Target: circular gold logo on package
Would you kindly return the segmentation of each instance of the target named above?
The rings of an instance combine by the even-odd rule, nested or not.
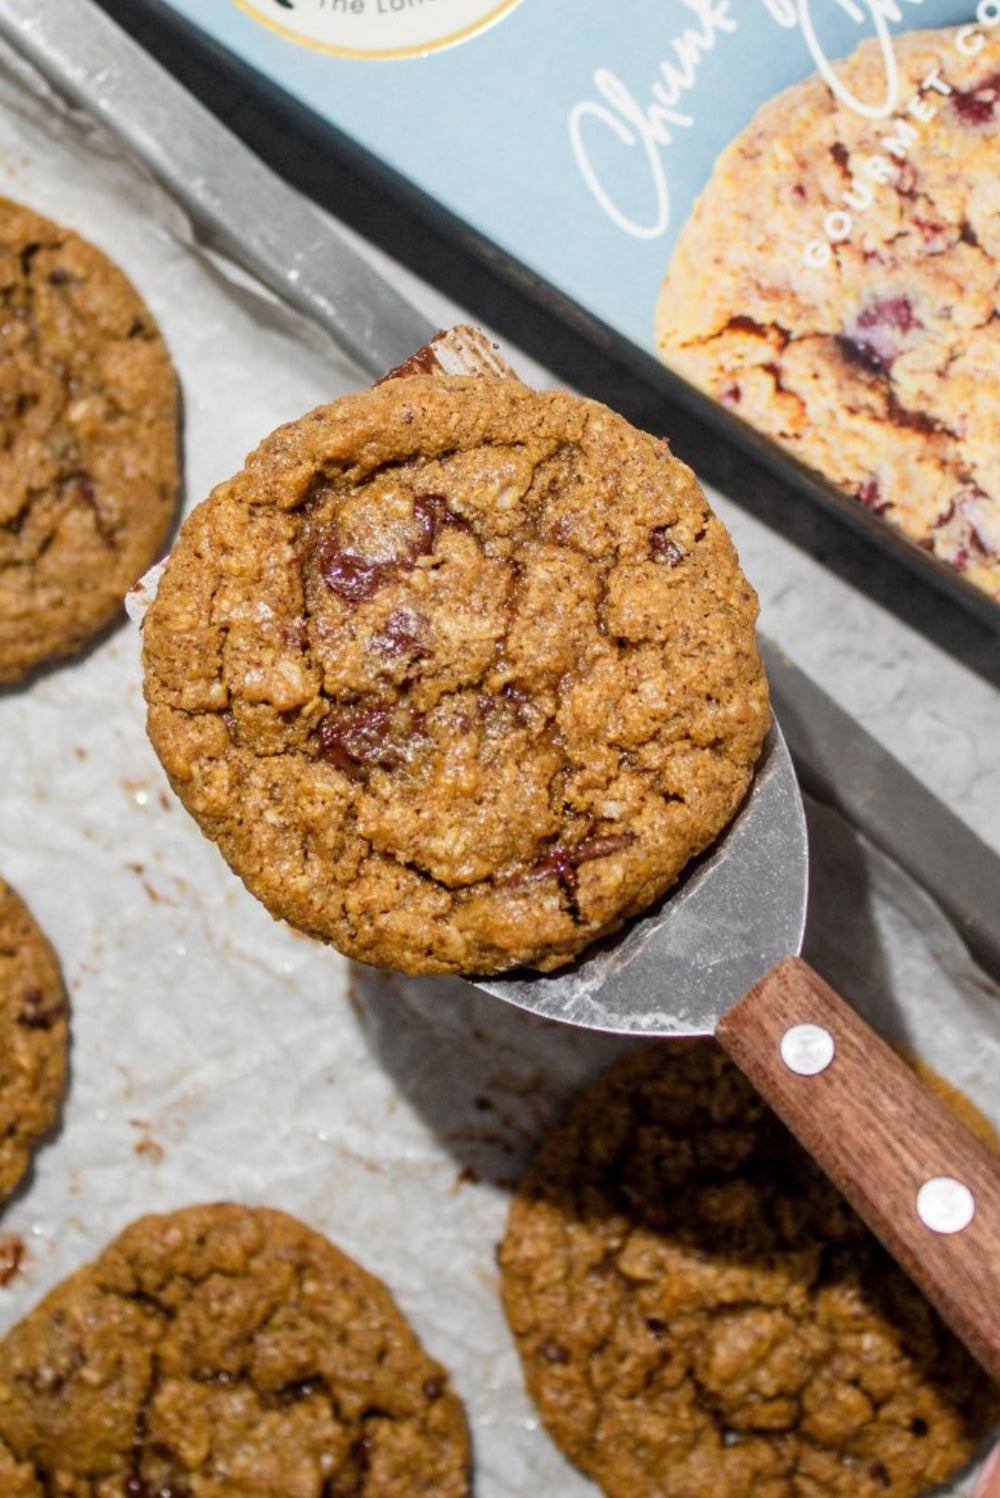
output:
[[[287,38],[309,47],[348,57],[371,59],[389,59],[421,55],[468,40],[512,11],[522,0],[233,0],[247,14]]]

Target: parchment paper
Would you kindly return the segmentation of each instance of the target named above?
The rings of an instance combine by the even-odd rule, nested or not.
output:
[[[450,1368],[472,1419],[479,1498],[582,1497],[595,1491],[551,1447],[522,1391],[518,1364],[499,1307],[495,1255],[511,1188],[539,1136],[573,1091],[620,1052],[623,1042],[535,1021],[457,981],[395,979],[360,968],[274,922],[240,886],[174,799],[144,737],[136,629],[124,623],[82,659],[49,671],[28,688],[0,694],[0,869],[25,897],[59,949],[73,1004],[73,1067],[64,1119],[23,1188],[0,1216],[0,1235],[25,1242],[24,1266],[0,1292],[0,1333],[137,1214],[226,1197],[282,1207],[312,1224],[385,1279],[431,1352]],[[0,163],[6,191],[96,240],[129,272],[159,318],[181,374],[185,403],[187,503],[194,504],[273,426],[361,382],[323,337],[193,245],[179,210],[91,126],[75,118],[0,51]],[[913,883],[830,813],[811,808],[815,876],[807,955],[894,1039],[903,1039],[1000,1121],[994,1082],[1000,1068],[1000,993],[970,962],[947,922]]]

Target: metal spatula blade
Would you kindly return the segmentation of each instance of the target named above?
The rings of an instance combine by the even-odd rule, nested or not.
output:
[[[725,1010],[784,957],[800,950],[805,922],[808,887],[807,831],[801,796],[787,747],[777,725],[772,726],[746,800],[724,835],[660,903],[603,946],[593,949],[571,966],[550,975],[517,975],[476,980],[478,987],[545,1018],[617,1033],[676,1035],[712,1034]]]

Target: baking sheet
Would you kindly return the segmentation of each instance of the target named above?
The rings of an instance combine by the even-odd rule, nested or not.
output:
[[[144,737],[136,630],[124,624],[81,660],[47,672],[27,689],[0,694],[0,870],[23,894],[59,949],[73,1004],[73,1067],[63,1124],[0,1219],[0,1235],[25,1244],[23,1267],[0,1292],[0,1331],[137,1214],[223,1197],[270,1204],[301,1216],[386,1280],[432,1354],[448,1364],[472,1420],[479,1498],[521,1498],[528,1492],[583,1498],[594,1491],[550,1446],[522,1392],[519,1367],[499,1309],[494,1254],[513,1181],[569,1095],[619,1053],[624,1042],[539,1022],[457,982],[387,977],[353,965],[274,922],[244,891],[174,799]],[[0,163],[6,192],[79,229],[109,251],[131,275],[159,318],[180,370],[184,392],[188,507],[235,468],[264,431],[355,384],[357,378],[325,339],[191,243],[182,216],[135,166],[40,88],[0,49]],[[904,1040],[965,1090],[1000,1124],[993,1080],[1000,1066],[1000,991],[972,967],[951,928],[917,887],[829,812],[811,808],[815,877],[808,955],[893,1038]]]

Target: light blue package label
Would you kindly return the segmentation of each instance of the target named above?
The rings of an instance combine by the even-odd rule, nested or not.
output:
[[[962,579],[1000,601],[1000,295],[1000,0],[268,0],[266,0],[163,0],[529,272],[760,430]],[[747,129],[767,109],[766,139]],[[864,66],[846,63],[864,46]]]
[[[655,303],[676,239],[723,148],[744,128],[762,102],[876,37],[886,53],[883,97],[859,102],[890,117],[903,101],[893,96],[892,34],[905,29],[960,25],[976,16],[970,0],[650,0],[531,0],[507,7],[469,1],[429,26],[426,19],[444,0],[362,0],[353,17],[347,0],[167,0],[179,12],[510,255],[639,346],[653,353]],[[376,58],[338,55],[366,42],[380,53]],[[413,15],[425,18],[422,32],[413,31]],[[422,34],[424,50],[405,51]],[[367,17],[367,30],[350,28]],[[458,33],[458,43],[436,49]]]

